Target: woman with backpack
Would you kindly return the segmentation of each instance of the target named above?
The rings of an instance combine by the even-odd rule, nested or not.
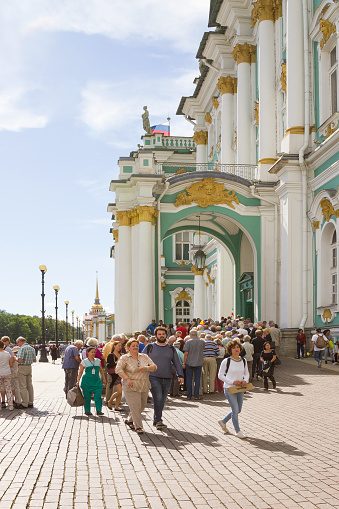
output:
[[[314,357],[318,364],[318,368],[321,368],[323,355],[326,345],[326,340],[324,336],[321,332],[321,328],[317,328],[316,330],[316,334],[313,335],[312,340],[312,346],[310,352],[310,353],[314,352]]]
[[[224,359],[221,364],[219,369],[218,378],[224,382],[224,393],[231,407],[231,411],[223,419],[218,421],[218,422],[224,433],[229,433],[226,424],[231,418],[237,437],[243,439],[248,437],[240,430],[238,415],[241,411],[243,403],[244,392],[229,393],[227,390],[234,386],[239,387],[245,386],[249,381],[249,373],[246,359],[240,356],[242,346],[237,339],[227,342],[226,350],[230,357]]]

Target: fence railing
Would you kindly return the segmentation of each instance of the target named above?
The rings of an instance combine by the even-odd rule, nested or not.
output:
[[[191,163],[176,164],[162,163],[158,163],[156,166],[156,173],[164,175],[167,178],[186,173],[195,172],[220,172],[238,177],[250,181],[254,181],[258,180],[258,171],[257,166],[246,164],[231,164],[209,163],[197,163],[199,164]]]
[[[162,139],[162,143],[163,147],[167,148],[182,149],[195,149],[196,145],[192,137],[172,137],[174,136],[164,137],[163,135]]]

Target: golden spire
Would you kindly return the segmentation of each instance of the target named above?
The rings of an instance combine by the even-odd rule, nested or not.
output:
[[[98,274],[96,271],[96,293],[94,305],[92,307],[91,314],[97,314],[98,311],[102,311],[103,309],[102,305],[100,304],[98,288]]]

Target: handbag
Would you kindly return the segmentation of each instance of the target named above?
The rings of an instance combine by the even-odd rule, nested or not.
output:
[[[252,383],[248,383],[244,386],[233,386],[227,389],[227,393],[231,394],[248,391],[253,390],[254,390],[254,387]]]
[[[68,391],[67,396],[67,401],[70,406],[73,407],[83,406],[85,402],[80,386],[76,386],[74,387]]]

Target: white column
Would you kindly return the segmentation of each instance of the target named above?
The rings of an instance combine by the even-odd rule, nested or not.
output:
[[[207,152],[208,134],[206,130],[202,130],[201,128],[197,126],[197,129],[200,129],[195,131],[193,138],[196,144],[196,163],[199,164],[206,164],[207,162]]]
[[[155,267],[154,244],[154,207],[143,206],[138,208],[139,216],[139,246],[138,303],[138,312],[139,316],[138,329],[143,330],[155,317]]]
[[[215,319],[213,311],[213,285],[211,282],[208,286],[207,292],[208,298],[208,317],[206,318],[211,318]]]
[[[286,106],[287,106],[286,119],[286,135],[282,143],[282,151],[288,153],[297,153],[303,144],[304,138],[305,113],[304,80],[304,55],[303,32],[303,13],[302,0],[287,0],[287,35],[286,40],[287,46],[286,59],[287,89]]]
[[[132,332],[139,330],[142,331],[139,328],[139,253],[140,249],[139,240],[139,225],[137,221],[137,213],[135,209],[132,211],[131,226],[131,253],[132,275],[132,290],[130,298],[131,302],[131,312],[130,316]]]
[[[118,331],[119,322],[118,324],[119,314],[118,308],[119,302],[119,241],[118,243],[119,230],[113,230],[113,236],[115,240],[114,255],[115,270],[114,273],[114,304],[115,326],[115,330]]]
[[[194,281],[194,309],[193,314],[195,318],[199,318],[204,319],[206,318],[205,313],[206,315],[206,288],[204,279],[203,275],[199,273],[200,274],[195,274]],[[196,272],[202,272],[201,270]]]
[[[119,294],[116,298],[119,300],[118,311],[118,318],[119,332],[129,334],[132,332],[131,327],[131,304],[132,282],[131,249],[131,233],[129,211],[119,211],[116,215],[119,222],[119,260],[118,273],[119,283],[118,281]]]
[[[233,104],[235,89],[236,78],[230,76],[222,77],[218,80],[217,88],[221,93],[221,147],[220,164],[234,164],[234,156],[235,156],[233,148],[234,128],[234,109]]]
[[[237,63],[237,118],[237,164],[251,164],[251,128],[252,108],[251,87],[251,63],[255,55],[255,47],[246,43],[247,44],[237,44],[234,49],[233,56]]]

